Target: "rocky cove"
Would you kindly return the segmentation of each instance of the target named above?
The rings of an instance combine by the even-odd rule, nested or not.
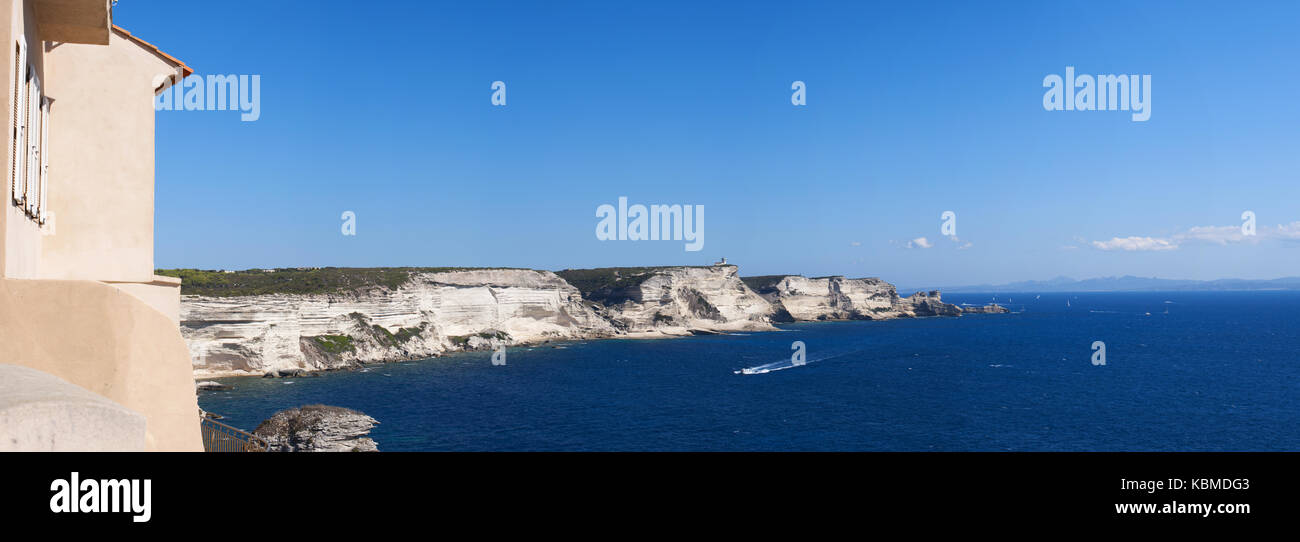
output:
[[[289,269],[218,272],[183,270],[160,272],[184,278],[180,326],[189,349],[196,378],[247,375],[284,376],[316,371],[358,368],[366,364],[430,358],[453,352],[600,338],[649,338],[776,329],[772,323],[832,320],[870,320],[1006,312],[1001,306],[963,308],[943,302],[937,290],[901,297],[894,286],[878,278],[806,277],[795,275],[741,277],[735,264],[693,267],[602,268],[553,272],[524,269],[395,268],[363,269]]]

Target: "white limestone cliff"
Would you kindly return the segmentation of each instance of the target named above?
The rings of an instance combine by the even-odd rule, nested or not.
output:
[[[924,316],[961,316],[963,309],[943,302],[937,290],[900,298],[894,286],[878,278],[848,279],[840,276],[816,278],[789,275],[741,278],[734,264],[703,267],[604,268],[553,272],[515,269],[412,271],[387,285],[371,284],[336,293],[247,295],[224,297],[184,295],[181,306],[181,329],[191,354],[196,378],[239,375],[287,376],[311,371],[353,368],[363,364],[428,358],[451,352],[560,341],[613,337],[647,338],[774,329],[772,322],[860,319],[872,320]]]
[[[919,292],[906,298],[900,297],[892,284],[878,278],[849,279],[842,276],[811,278],[794,275],[749,277],[745,280],[766,300],[772,305],[772,317],[774,321],[873,320],[925,316],[956,316],[962,313],[960,308],[942,302],[939,292]]]
[[[190,350],[196,376],[291,374],[296,372],[353,367],[361,363],[421,359],[452,351],[615,335],[615,329],[583,302],[577,290],[549,271],[499,269],[417,273],[395,290],[377,285],[352,293],[296,295],[282,294],[230,297],[182,296],[181,328]]]
[[[716,265],[704,267],[615,268],[581,271],[608,273],[604,284],[583,289],[585,299],[595,302],[597,313],[618,329],[633,337],[673,336],[748,330],[771,330],[769,303],[746,286],[739,276],[735,265]],[[562,271],[561,276],[569,277],[578,272]]]

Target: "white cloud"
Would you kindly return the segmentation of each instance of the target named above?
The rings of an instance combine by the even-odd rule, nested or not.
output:
[[[972,242],[967,241],[963,242],[960,238],[955,235],[948,235],[944,237],[954,243],[958,244],[957,250],[964,250],[969,248],[973,246]]]
[[[861,246],[861,242],[857,241],[854,241],[849,244],[854,247],[858,247]]]
[[[1178,245],[1167,239],[1154,238],[1150,237],[1138,237],[1135,236],[1122,238],[1116,237],[1108,241],[1095,241],[1091,242],[1093,247],[1101,250],[1108,251],[1120,250],[1127,251],[1157,251],[1172,250],[1178,248]]]
[[[1116,237],[1108,241],[1090,241],[1090,245],[1097,249],[1109,251],[1121,250],[1126,251],[1156,251],[1175,250],[1186,244],[1195,243],[1207,243],[1225,246],[1229,244],[1244,243],[1254,244],[1267,239],[1300,240],[1300,220],[1286,225],[1280,224],[1274,227],[1263,226],[1253,235],[1246,235],[1238,225],[1222,226],[1201,226],[1193,227],[1168,237],[1144,237],[1140,236]]]
[[[1201,226],[1191,228],[1187,231],[1174,236],[1175,241],[1191,240],[1202,241],[1222,245],[1245,241],[1258,242],[1258,236],[1245,236],[1240,226]]]
[[[929,240],[925,237],[920,237],[911,240],[907,242],[907,248],[918,248],[927,249],[933,246]]]
[[[1293,240],[1300,240],[1300,220],[1286,225],[1279,225],[1270,233],[1274,236],[1280,239]],[[1267,233],[1269,228],[1264,228]]]

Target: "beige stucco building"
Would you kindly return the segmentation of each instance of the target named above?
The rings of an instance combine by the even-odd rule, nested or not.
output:
[[[0,43],[7,47],[2,118],[7,122],[5,188],[0,213],[0,449],[90,449],[201,450],[199,418],[188,352],[177,327],[180,280],[154,275],[154,95],[192,73],[185,64],[113,24],[110,0],[0,0]],[[5,366],[24,366],[60,379],[105,399],[102,405],[67,407],[78,393],[51,393],[47,404],[31,393],[6,392],[20,377],[6,378]],[[142,417],[143,425],[123,420],[121,433],[143,429],[143,435],[124,435],[121,443],[103,442],[101,434],[66,420],[32,432],[44,411],[52,420],[88,418],[68,412],[102,412],[109,420],[120,406],[122,415]],[[37,378],[24,370],[22,379]]]

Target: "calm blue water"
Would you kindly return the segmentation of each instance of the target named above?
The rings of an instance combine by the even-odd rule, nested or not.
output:
[[[611,340],[508,350],[507,366],[491,366],[488,353],[461,354],[425,361],[372,366],[368,372],[342,372],[297,379],[234,378],[232,391],[200,393],[200,405],[249,430],[279,409],[316,403],[351,407],[380,420],[372,434],[382,450],[1161,450],[1300,450],[1300,292],[1042,294],[997,294],[1016,314],[867,322],[806,323],[782,326],[784,331],[662,340]],[[754,375],[734,374],[738,370],[788,359],[793,340],[806,343],[808,365]],[[944,301],[984,304],[993,295],[951,294]],[[1106,342],[1107,365],[1093,367],[1091,343]]]

